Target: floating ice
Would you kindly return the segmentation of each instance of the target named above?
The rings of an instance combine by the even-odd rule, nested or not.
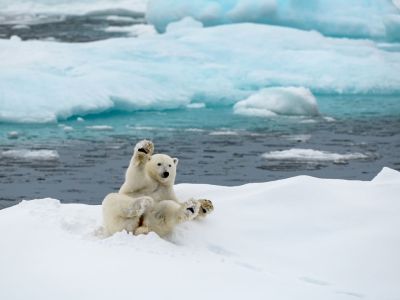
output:
[[[20,15],[27,14],[29,15],[34,14],[59,14],[63,15],[74,14],[83,14],[95,11],[112,10],[123,9],[129,11],[140,12],[144,13],[146,9],[147,0],[0,0],[0,5],[1,9],[0,13],[4,14],[16,14]],[[0,15],[0,21],[1,19],[1,14]]]
[[[11,131],[7,133],[7,137],[10,139],[17,139],[20,135],[21,134],[17,131]]]
[[[237,131],[227,130],[219,130],[217,131],[212,131],[208,134],[210,135],[219,136],[237,136],[239,133]]]
[[[57,151],[53,150],[33,150],[23,149],[20,149],[16,150],[9,150],[1,152],[0,153],[0,157],[2,157],[12,159],[18,159],[30,161],[37,161],[35,160],[44,161],[52,161],[57,160],[59,159],[59,155]]]
[[[86,126],[87,129],[97,131],[112,131],[113,129],[113,127],[108,125],[95,125],[91,126]]]
[[[137,37],[140,36],[153,35],[157,33],[152,25],[144,24],[134,24],[136,25],[126,26],[112,26],[105,28],[105,31],[110,32],[123,32],[128,33],[129,36]]]
[[[386,39],[391,40],[400,40],[400,21],[399,10],[391,0],[326,0],[322,1],[312,0],[289,1],[285,0],[225,0],[221,1],[203,0],[149,0],[146,17],[150,23],[154,24],[159,31],[164,31],[168,24],[188,16],[195,18],[207,26],[229,23],[246,22],[253,22],[293,27],[308,30],[316,30],[326,35],[345,37]]]
[[[266,159],[273,160],[286,160],[309,161],[326,161],[341,162],[349,160],[358,159],[365,159],[369,157],[365,154],[359,153],[355,153],[341,154],[324,151],[320,151],[311,149],[288,149],[290,150],[274,151],[269,152],[263,154],[262,157]]]
[[[17,42],[0,39],[0,120],[18,122],[52,122],[73,116],[115,110],[131,111],[153,109],[157,110],[182,108],[191,103],[204,103],[208,107],[234,104],[267,87],[291,86],[308,88],[315,94],[374,94],[383,95],[400,93],[400,52],[379,49],[376,43],[369,41],[327,38],[317,33],[267,25],[251,24],[233,24],[206,28],[189,28],[184,31],[173,31],[163,35],[143,36],[139,38],[123,38],[87,43],[70,44],[39,41],[27,41]]]
[[[313,116],[319,115],[317,101],[309,89],[298,87],[277,87],[275,88],[266,88],[259,91],[244,100],[237,102],[234,106],[234,113],[244,115],[250,116],[267,117],[279,115],[290,115]]]

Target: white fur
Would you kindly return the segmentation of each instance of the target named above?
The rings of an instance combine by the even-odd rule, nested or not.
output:
[[[164,154],[158,154],[152,155],[154,147],[152,143],[146,140],[140,142],[136,145],[132,159],[126,172],[125,181],[118,193],[114,193],[107,195],[103,202],[103,220],[106,233],[110,235],[116,232],[124,230],[137,234],[153,231],[163,236],[172,230],[175,225],[181,222],[192,219],[198,215],[200,203],[193,201],[189,201],[185,203],[179,203],[174,192],[173,187],[175,181],[178,159],[170,157]],[[168,172],[168,177],[163,176],[164,172]]]

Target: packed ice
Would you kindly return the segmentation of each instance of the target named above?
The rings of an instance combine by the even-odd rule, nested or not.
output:
[[[316,32],[259,24],[234,24],[204,28],[193,20],[186,18],[182,24],[171,25],[166,34],[144,35],[138,38],[120,38],[88,43],[72,44],[43,41],[0,40],[0,120],[16,122],[53,122],[71,117],[114,110],[128,111],[153,109],[158,110],[186,107],[194,103],[203,103],[208,107],[234,104],[260,92],[263,88],[280,87],[294,87],[308,89],[317,97],[322,94],[366,94],[387,95],[400,93],[400,52],[381,49],[380,44],[369,40],[357,40],[329,38]],[[273,112],[278,109],[269,106],[265,108]],[[315,114],[315,108],[305,113]]]

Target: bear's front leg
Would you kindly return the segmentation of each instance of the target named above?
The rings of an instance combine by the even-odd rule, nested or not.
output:
[[[137,166],[138,165],[149,160],[149,159],[152,155],[154,151],[154,145],[151,141],[147,140],[142,140],[135,145],[133,158]]]
[[[211,213],[214,209],[213,203],[209,200],[205,199],[200,199],[196,201],[199,202],[200,206],[199,212],[197,216],[196,215],[196,219],[204,218],[207,215]]]

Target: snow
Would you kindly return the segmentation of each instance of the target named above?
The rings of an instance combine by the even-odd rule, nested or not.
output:
[[[355,181],[324,179],[302,176],[271,182],[229,187],[196,184],[182,184],[175,186],[180,199],[205,197],[213,200],[216,209],[206,220],[187,223],[177,228],[172,236],[163,241],[154,234],[136,237],[122,232],[105,239],[101,234],[101,207],[96,205],[62,204],[56,199],[25,200],[17,206],[0,210],[1,255],[0,260],[0,294],[2,299],[107,299],[114,298],[189,299],[316,299],[334,300],[362,298],[395,300],[400,297],[398,281],[400,274],[400,237],[398,230],[400,223],[400,173],[386,168],[372,181]]]
[[[19,149],[17,150],[8,150],[0,152],[0,158],[16,159],[20,159],[30,161],[52,161],[57,160],[59,159],[59,155],[57,151],[55,150],[35,150],[23,149]]]
[[[400,52],[386,51],[373,41],[328,38],[316,33],[281,27],[255,24],[235,24],[204,28],[193,25],[183,31],[181,26],[172,26],[170,32],[162,35],[148,35],[137,38],[120,38],[96,42],[71,44],[40,41],[26,41],[0,40],[0,120],[16,122],[53,122],[70,117],[113,110],[131,111],[152,109],[159,110],[180,108],[192,103],[203,103],[208,107],[218,105],[233,105],[265,88],[274,87],[303,87],[310,90],[317,97],[321,94],[375,94],[384,95],[400,93]]]
[[[365,154],[359,153],[352,153],[342,154],[316,150],[312,149],[306,149],[295,148],[291,149],[278,151],[273,151],[263,154],[262,157],[269,160],[287,160],[310,161],[325,161],[344,162],[348,160],[357,159],[365,159],[369,157]]]
[[[317,102],[310,90],[302,87],[279,87],[275,88],[266,88],[259,91],[244,100],[237,102],[234,106],[234,113],[242,115],[263,117],[267,117],[279,115],[289,115],[312,116],[318,116],[319,114]]]
[[[315,30],[329,36],[335,36],[357,38],[367,38],[393,40],[400,40],[399,5],[388,0],[326,0],[322,1],[314,0],[300,0],[296,1],[278,0],[225,0],[221,1],[203,0],[149,0],[146,16],[148,21],[156,26],[159,31],[163,32],[169,23],[180,20],[184,17],[189,16],[201,22],[206,26],[211,26],[220,24],[244,22],[253,22],[292,27],[307,30]],[[396,17],[398,21],[392,22]]]

